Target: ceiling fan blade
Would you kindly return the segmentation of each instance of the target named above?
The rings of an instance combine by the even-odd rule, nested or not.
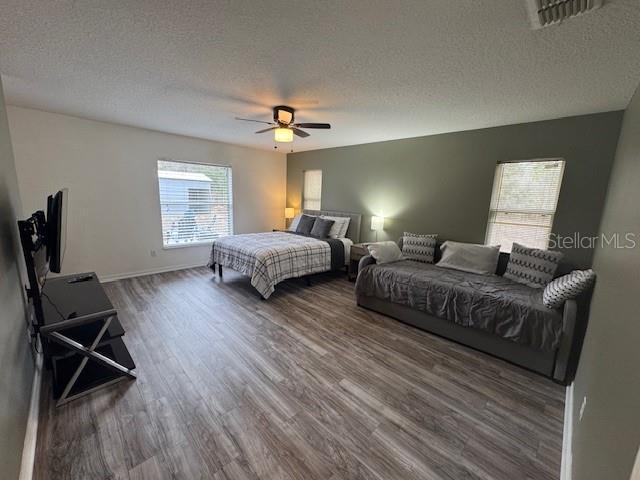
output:
[[[274,124],[273,122],[263,121],[258,120],[250,119],[235,117],[236,120],[247,121],[251,122],[262,123],[271,125],[275,125]]]
[[[297,123],[293,125],[296,127],[304,128],[319,129],[330,129],[331,125],[327,123]]]
[[[258,134],[273,130],[277,128],[279,128],[275,126],[273,127],[272,127],[257,131],[254,133]]]
[[[290,98],[286,103],[292,105],[317,105],[320,103],[319,100],[315,99],[293,98]]]
[[[308,137],[310,134],[299,129],[294,127],[291,128],[291,129],[295,135],[296,135],[303,138]]]

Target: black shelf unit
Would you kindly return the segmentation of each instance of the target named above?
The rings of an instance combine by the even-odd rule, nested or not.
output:
[[[72,399],[124,379],[122,375],[94,362],[88,362],[70,390],[68,398]],[[54,398],[59,399],[64,391],[64,387],[71,380],[81,361],[78,354],[53,357],[52,368],[55,379],[53,388]],[[121,338],[119,337],[100,344],[95,351],[112,359],[118,363],[132,370],[135,369],[135,364]]]
[[[95,390],[125,379],[136,379],[135,364],[122,338],[125,333],[114,308],[94,272],[48,278],[47,237],[46,219],[43,211],[37,211],[29,219],[17,221],[25,261],[29,284],[26,289],[32,315],[32,336],[38,338],[42,346],[45,365],[52,372],[54,396],[58,406]]]
[[[58,277],[47,280],[42,290],[42,302],[43,322],[40,328],[44,353],[53,374],[53,387],[54,397],[62,404],[80,396],[127,378],[134,378],[135,364],[122,338],[125,332],[112,305],[95,273],[90,272]],[[123,369],[115,369],[111,364],[97,363],[93,355],[87,356],[89,351],[111,360]],[[85,348],[84,352],[69,348],[69,341]],[[64,339],[54,336],[51,332],[62,332]],[[104,326],[108,318],[109,324]],[[88,348],[94,343],[93,349]]]

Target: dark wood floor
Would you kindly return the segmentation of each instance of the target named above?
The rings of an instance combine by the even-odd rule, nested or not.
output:
[[[299,479],[509,479],[559,479],[564,393],[563,388],[543,378],[493,358],[355,306],[352,284],[340,276],[321,276],[308,288],[301,279],[282,284],[268,301],[261,301],[246,279],[228,270],[222,282],[203,268],[124,280],[105,285],[127,331],[126,341],[138,365],[139,378],[134,382],[124,382],[56,409],[52,404],[48,383],[43,390],[35,474],[36,479]]]

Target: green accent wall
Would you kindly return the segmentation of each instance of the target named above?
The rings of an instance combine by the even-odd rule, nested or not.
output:
[[[398,238],[404,230],[420,233],[437,233],[442,241],[447,239],[477,243],[484,242],[496,162],[508,160],[562,157],[567,161],[553,231],[558,235],[569,236],[577,232],[586,237],[598,234],[608,182],[617,144],[623,112],[618,111],[529,123],[351,146],[294,153],[287,155],[287,206],[300,209],[303,171],[309,169],[323,169],[322,209],[363,213],[362,241],[375,241],[375,232],[370,230],[371,215],[385,216],[385,231],[379,233],[379,240]],[[568,263],[582,267],[591,265],[593,254],[592,248],[564,249]]]
[[[24,263],[20,247],[16,221],[22,214],[12,147],[5,107],[1,81],[0,82],[0,368],[0,477],[7,480],[19,478],[24,439],[34,372],[34,365],[28,341],[26,322],[25,303],[22,287],[21,273]]]
[[[604,246],[596,249],[593,267],[598,277],[591,305],[590,318],[574,388],[573,465],[573,480],[628,480],[640,442],[640,201],[640,91],[637,91],[625,114],[603,214],[601,231],[609,238],[614,234],[633,234],[630,238],[636,242],[635,247],[626,249]],[[582,421],[578,418],[584,396],[587,400]]]

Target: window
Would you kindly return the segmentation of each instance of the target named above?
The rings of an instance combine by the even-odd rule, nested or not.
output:
[[[496,167],[486,238],[486,245],[501,245],[501,251],[510,252],[514,241],[529,247],[547,249],[562,180],[565,162],[559,159],[499,163]]]
[[[323,170],[308,170],[303,172],[304,179],[303,184],[303,209],[317,210],[321,209],[322,172]]]
[[[230,167],[161,160],[157,162],[157,170],[160,198],[163,244],[167,247],[207,243],[220,236],[232,234],[233,230],[232,186],[232,173]]]

